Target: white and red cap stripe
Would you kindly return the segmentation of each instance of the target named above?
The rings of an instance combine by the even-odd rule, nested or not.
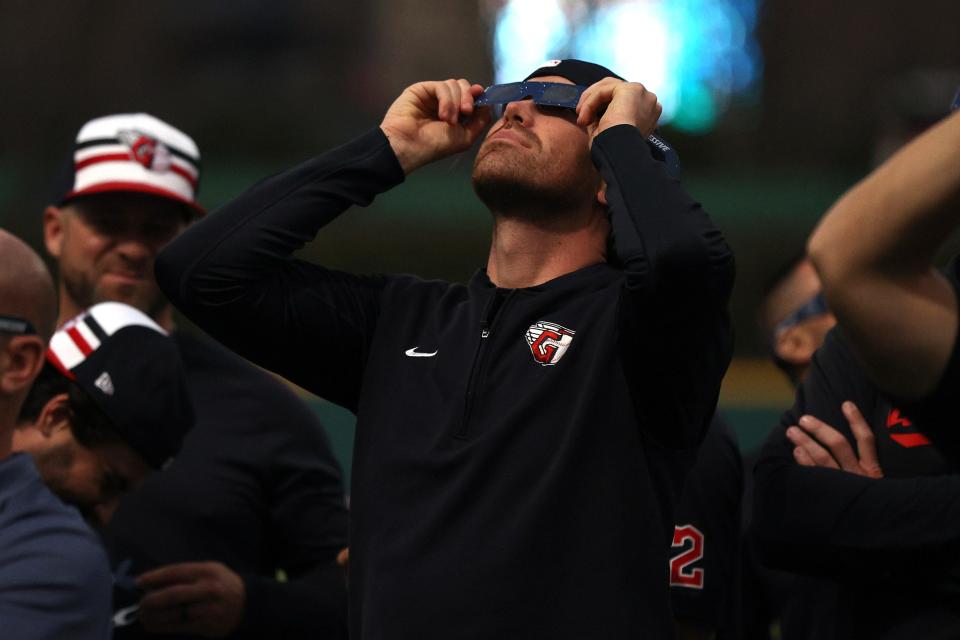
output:
[[[83,195],[108,192],[140,192],[168,198],[186,205],[202,216],[204,210],[196,201],[200,172],[200,155],[197,145],[188,135],[172,126],[146,113],[106,115],[87,122],[80,130],[75,142],[72,161],[73,182],[61,202]]]
[[[169,335],[155,321],[139,310],[122,303],[112,302],[105,302],[96,305],[69,321],[54,334],[50,341],[47,352],[47,360],[69,378],[75,379],[74,370],[116,333],[122,329],[132,326],[141,326],[156,331],[165,336]]]
[[[103,302],[92,307],[67,323],[53,335],[47,351],[48,363],[75,383],[96,405],[122,440],[136,451],[153,467],[162,468],[167,460],[179,450],[184,435],[194,424],[194,411],[177,343],[154,321],[140,310],[119,302]]]

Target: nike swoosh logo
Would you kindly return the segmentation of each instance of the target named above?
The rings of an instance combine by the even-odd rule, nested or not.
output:
[[[436,355],[439,351],[435,351],[431,353],[419,352],[417,350],[419,346],[412,348],[405,351],[405,355],[411,357],[432,357]]]

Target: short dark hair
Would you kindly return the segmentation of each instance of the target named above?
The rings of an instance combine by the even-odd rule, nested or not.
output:
[[[81,444],[89,448],[108,443],[127,443],[122,433],[109,419],[88,394],[74,381],[68,378],[49,362],[46,362],[31,388],[23,405],[18,418],[18,424],[36,421],[44,408],[51,399],[61,394],[67,394],[71,430],[76,440]]]

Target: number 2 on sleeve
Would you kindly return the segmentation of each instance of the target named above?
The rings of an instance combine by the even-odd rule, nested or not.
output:
[[[704,552],[704,534],[693,525],[688,524],[675,526],[672,547],[682,549],[670,561],[670,585],[698,589],[703,589],[705,573],[703,568],[691,568],[691,565],[703,558]]]

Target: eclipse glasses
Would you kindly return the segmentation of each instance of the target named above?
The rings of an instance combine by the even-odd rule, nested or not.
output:
[[[530,99],[534,104],[562,108],[575,109],[583,92],[588,88],[586,86],[547,82],[516,82],[485,87],[483,93],[474,100],[475,106],[487,106],[496,107],[512,102]],[[678,155],[671,145],[659,136],[652,134],[646,138],[654,158],[664,163],[668,173],[675,178],[680,175],[680,164]]]

